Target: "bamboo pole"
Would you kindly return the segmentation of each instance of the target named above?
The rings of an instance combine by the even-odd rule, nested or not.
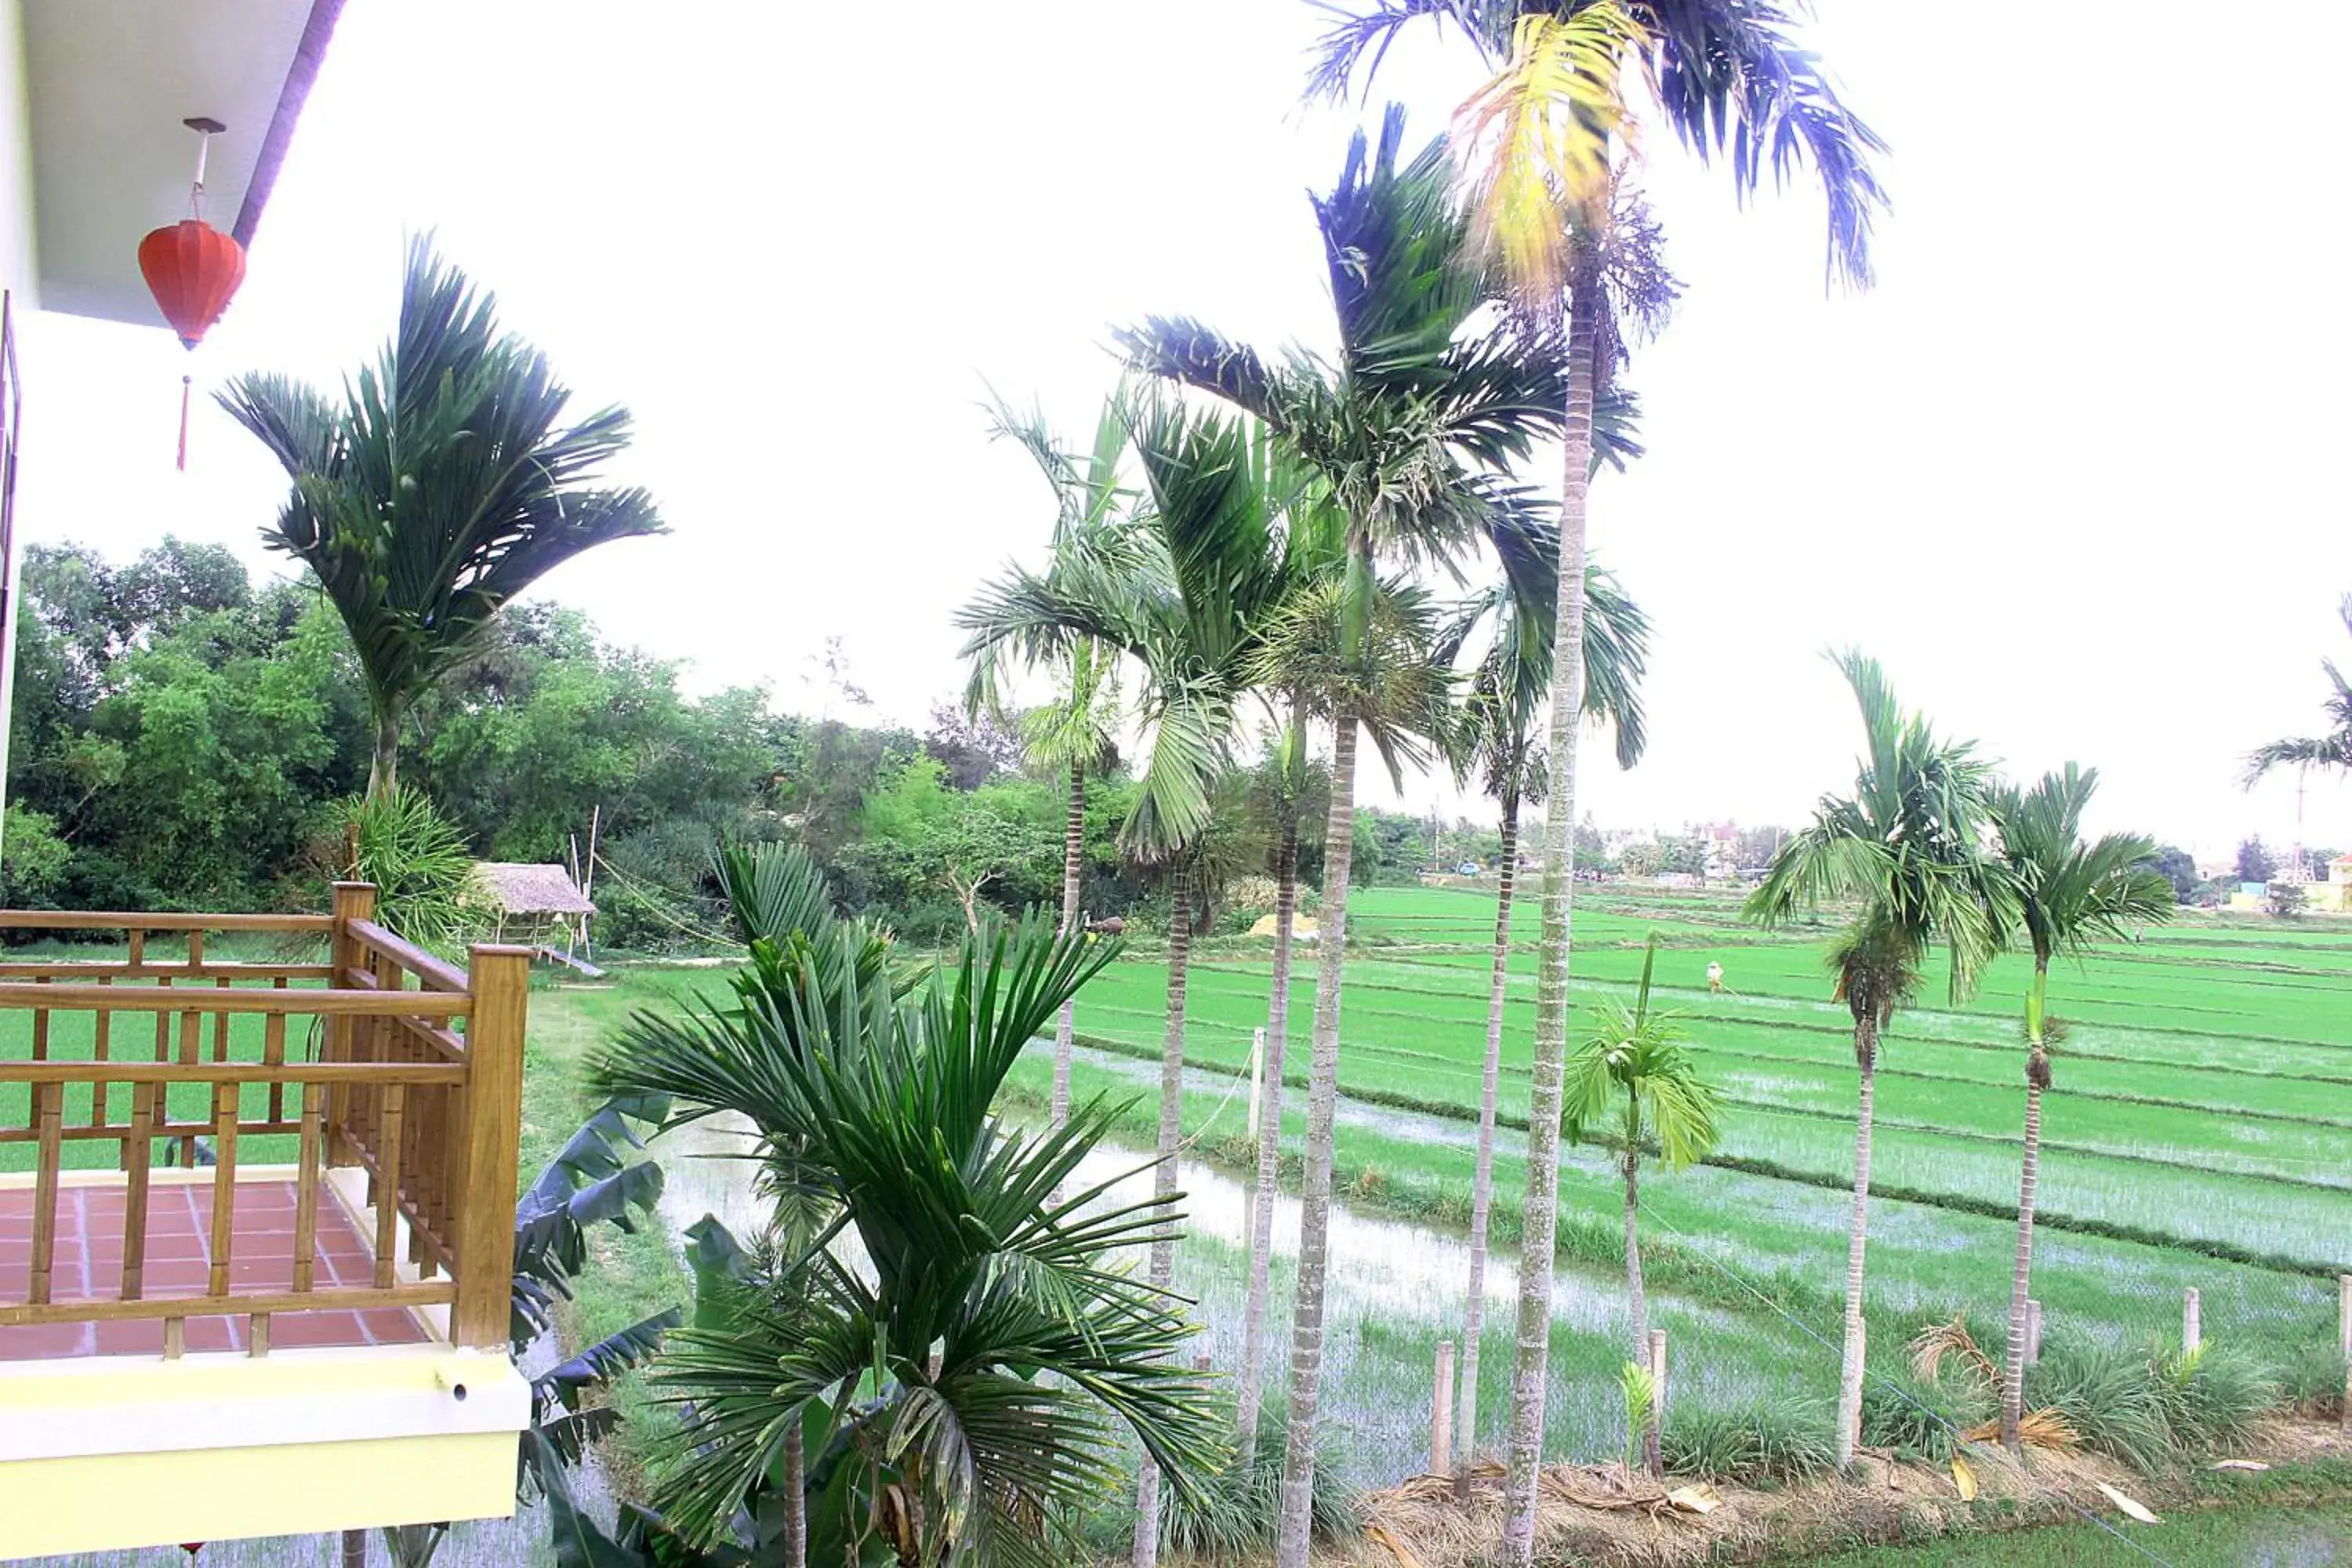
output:
[[[1440,1340],[1435,1346],[1435,1360],[1432,1448],[1432,1474],[1449,1475],[1453,1468],[1453,1418],[1454,1386],[1454,1341]]]

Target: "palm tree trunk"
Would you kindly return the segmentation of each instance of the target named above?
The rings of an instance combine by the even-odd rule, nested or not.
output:
[[[390,799],[397,785],[397,754],[400,716],[397,710],[387,708],[377,712],[375,737],[367,797],[375,802]]]
[[[1066,937],[1078,925],[1083,858],[1085,794],[1083,763],[1073,762],[1069,770],[1069,800],[1066,830],[1060,931]],[[1070,1078],[1073,1049],[1075,997],[1064,1002],[1057,1019],[1050,1105],[1050,1125],[1057,1130],[1066,1123],[1070,1103]]]
[[[1293,947],[1292,931],[1297,904],[1298,819],[1295,796],[1284,813],[1276,865],[1277,893],[1265,1056],[1262,1074],[1263,1088],[1247,1293],[1244,1311],[1243,1357],[1236,1399],[1237,1438],[1241,1466],[1244,1468],[1254,1460],[1262,1396],[1265,1331],[1270,1292],[1271,1232],[1278,1184],[1283,1085]]]
[[[1638,1236],[1638,1177],[1640,1149],[1637,1133],[1628,1140],[1622,1157],[1624,1188],[1623,1224],[1633,1363],[1649,1366],[1649,1325]],[[1652,1476],[1662,1476],[1661,1432],[1654,1419],[1646,1422],[1642,1435],[1645,1466]]]
[[[1317,1416],[1321,1358],[1346,917],[1354,824],[1352,797],[1358,725],[1353,714],[1342,714],[1335,727],[1330,801],[1326,827],[1323,893],[1318,921],[1316,1008],[1313,1021],[1286,1448],[1275,1568],[1307,1568],[1316,1459]]]
[[[1470,1463],[1476,1456],[1476,1408],[1492,1190],[1493,1154],[1496,1120],[1500,1050],[1506,1009],[1512,897],[1516,872],[1519,800],[1514,790],[1504,795],[1501,805],[1498,906],[1491,974],[1486,1041],[1469,1240],[1469,1274],[1455,1427],[1457,1495],[1466,1495]]]
[[[367,1532],[363,1530],[343,1531],[341,1541],[341,1556],[343,1568],[366,1568],[367,1552]]]
[[[2022,1384],[2027,1345],[2028,1316],[2042,1094],[2050,1083],[2049,1061],[2043,1044],[2040,999],[2046,986],[2047,960],[2037,956],[2033,984],[2036,1002],[2030,1009],[2030,1034],[2018,1234],[2012,1276],[2012,1292],[2005,1352],[2000,1415],[2000,1442],[2013,1454],[2021,1454],[2020,1429],[2023,1407]]]
[[[1851,1466],[1856,1444],[1864,1377],[1865,1345],[1863,1306],[1874,1109],[1877,1025],[1874,1016],[1865,1014],[1855,1021],[1855,1050],[1860,1071],[1853,1193],[1850,1230],[1840,1397],[1836,1437],[1837,1464],[1842,1471]]]
[[[783,1568],[806,1568],[806,1519],[804,1430],[797,1419],[787,1436],[783,1458],[782,1493]]]
[[[1152,1285],[1165,1289],[1171,1281],[1175,1239],[1171,1208],[1178,1191],[1177,1157],[1181,1148],[1187,977],[1192,921],[1190,870],[1180,861],[1171,877],[1171,909],[1169,930],[1168,976],[1160,1123],[1154,1174],[1154,1199],[1161,1205],[1162,1222],[1150,1248],[1148,1279]],[[1160,1530],[1160,1478],[1156,1465],[1147,1456],[1139,1471],[1137,1516],[1131,1560],[1136,1568],[1152,1568],[1157,1561]]]
[[[1504,1545],[1504,1563],[1524,1568],[1533,1562],[1538,1474],[1541,1460],[1557,1225],[1558,1155],[1567,1045],[1577,753],[1582,694],[1587,493],[1591,462],[1599,312],[1606,308],[1600,279],[1590,263],[1577,267],[1570,287],[1563,480],[1544,847],[1537,1019],[1530,1089],[1530,1117]]]

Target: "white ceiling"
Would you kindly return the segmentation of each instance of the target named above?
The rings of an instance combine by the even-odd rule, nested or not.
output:
[[[185,216],[198,138],[181,122],[191,116],[211,116],[228,128],[214,138],[207,169],[205,217],[224,233],[233,228],[307,20],[312,0],[24,0],[23,12],[42,308],[142,324],[163,324],[136,266],[136,247],[146,231]]]

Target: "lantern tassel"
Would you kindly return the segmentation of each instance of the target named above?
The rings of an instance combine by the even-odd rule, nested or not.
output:
[[[185,472],[186,464],[192,376],[183,374],[183,400],[180,421],[177,457],[177,467],[180,472]]]

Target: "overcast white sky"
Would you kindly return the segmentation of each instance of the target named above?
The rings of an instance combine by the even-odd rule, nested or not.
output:
[[[1651,457],[1596,490],[1595,547],[1656,619],[1650,760],[1622,775],[1595,750],[1582,799],[1603,824],[1795,820],[1850,774],[1855,724],[1822,648],[1856,643],[1885,661],[1904,697],[2024,773],[2075,758],[2105,773],[2102,817],[2218,854],[2247,831],[2294,837],[2293,781],[2241,793],[2237,759],[2260,741],[2319,726],[2320,658],[2352,656],[2332,608],[2352,580],[2342,459],[2352,327],[2343,277],[2338,63],[2352,50],[2352,7],[2294,6],[2250,74],[2217,55],[2211,9],[2187,0],[2092,0],[2040,7],[2022,31],[1926,5],[1828,0],[1812,37],[1893,148],[1874,294],[1824,297],[1818,205],[1801,195],[1736,211],[1725,180],[1655,137],[1648,178],[1688,295],[1675,322],[1633,365]],[[765,679],[797,704],[808,654],[838,634],[883,712],[912,723],[958,687],[951,609],[1011,555],[1035,556],[1051,512],[1025,458],[984,440],[983,381],[1083,433],[1115,372],[1107,329],[1150,311],[1190,311],[1265,345],[1322,334],[1328,312],[1304,189],[1328,186],[1357,112],[1300,109],[1302,54],[1318,22],[1304,0],[1052,0],[864,7],[353,0],[309,107],[233,309],[194,361],[200,392],[252,365],[334,381],[389,332],[404,231],[430,226],[593,405],[626,402],[641,431],[626,473],[654,489],[675,534],[613,547],[556,573],[541,592],[587,610],[609,637],[688,661],[698,688]],[[278,470],[221,415],[201,408],[187,475],[171,467],[183,353],[167,333],[48,316],[27,324],[23,528],[124,557],[169,530],[247,552],[282,491]],[[1401,44],[1381,92],[1409,103],[1415,137],[1437,133],[1475,75],[1466,49],[1427,32]],[[2352,786],[2312,783],[2305,841],[2352,846]]]

